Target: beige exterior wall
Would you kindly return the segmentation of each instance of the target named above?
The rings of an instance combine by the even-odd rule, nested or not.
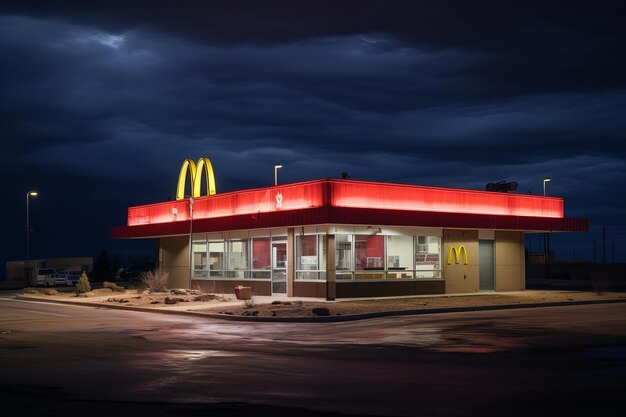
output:
[[[443,246],[442,255],[443,271],[445,282],[445,293],[467,293],[479,291],[479,265],[478,242],[478,230],[453,230],[443,229]],[[447,263],[448,259],[448,255],[452,246],[458,248],[462,245],[466,248],[468,261],[468,265],[464,265],[464,261],[461,255],[460,261],[457,265],[453,255],[451,264]]]
[[[495,291],[516,291],[525,289],[525,265],[524,236],[523,232],[507,231],[496,231],[495,248]]]
[[[479,232],[475,230],[459,230],[443,229],[442,263],[445,282],[445,293],[470,293],[479,291]],[[495,291],[513,291],[525,289],[524,232],[504,231],[495,231]],[[189,240],[188,236],[159,238],[159,265],[170,272],[170,288],[185,288],[189,286],[189,256],[188,248]],[[335,298],[334,244],[334,235],[328,235],[327,244],[327,268],[328,292],[327,296],[331,299]],[[294,276],[295,261],[293,250],[293,228],[288,232],[289,249],[288,288],[289,296],[293,296],[295,287]],[[457,265],[453,256],[450,264],[447,263],[450,250],[454,245],[457,249],[462,245],[466,248],[468,264],[464,264],[463,256],[460,256],[460,261]]]
[[[159,266],[170,272],[169,288],[189,288],[189,236],[176,236],[174,237],[159,238]]]

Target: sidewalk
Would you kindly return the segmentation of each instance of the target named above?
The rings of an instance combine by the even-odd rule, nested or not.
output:
[[[312,298],[295,298],[260,296],[254,296],[252,302],[248,304],[229,295],[220,294],[213,295],[216,299],[208,301],[192,301],[194,297],[184,297],[170,293],[139,293],[128,291],[124,293],[111,293],[84,298],[68,294],[51,295],[35,294],[17,294],[16,299],[49,302],[105,308],[197,316],[227,320],[279,322],[332,322],[356,320],[388,316],[505,309],[626,302],[626,293],[603,293],[568,291],[548,291],[528,290],[514,292],[458,294],[358,299],[345,299],[334,301]],[[176,304],[164,304],[165,298],[175,299]]]

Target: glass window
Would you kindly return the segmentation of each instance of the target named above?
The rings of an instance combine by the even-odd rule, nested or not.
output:
[[[219,277],[223,276],[224,264],[224,241],[215,241],[213,242],[209,242],[208,246],[209,248],[209,270],[210,276],[214,276]]]
[[[195,241],[192,243],[193,253],[193,278],[207,278],[207,245],[206,241]]]
[[[321,272],[326,270],[326,253],[327,249],[326,240],[326,235],[318,235],[318,258],[319,258],[318,268]],[[325,276],[324,274],[324,278],[325,280]]]
[[[388,271],[387,278],[393,279],[400,278],[413,278],[413,236],[387,236],[387,269]]]
[[[301,235],[296,237],[296,279],[311,280],[325,279],[325,274],[320,274],[320,271],[325,271],[326,267],[326,235]]]
[[[337,271],[350,271],[353,269],[352,264],[353,255],[352,242],[352,235],[336,235],[335,238],[335,258],[336,264],[335,266]],[[338,275],[337,275],[339,280],[339,273]]]
[[[318,270],[318,252],[317,235],[308,235],[304,236],[296,236],[296,247],[297,265],[296,267],[298,271],[313,270]]]
[[[271,278],[271,262],[270,241],[270,237],[265,238],[256,238],[252,240],[252,260],[253,278]]]
[[[416,278],[441,278],[440,255],[440,236],[416,236],[415,269]]]
[[[226,241],[228,257],[228,271],[225,275],[229,278],[247,278],[249,275],[248,271],[249,269],[249,259],[248,240],[229,240]]]
[[[384,235],[355,235],[355,270],[384,270]]]
[[[355,261],[355,280],[385,279],[385,259],[384,255],[385,249],[385,240],[383,235],[355,235],[354,241]]]

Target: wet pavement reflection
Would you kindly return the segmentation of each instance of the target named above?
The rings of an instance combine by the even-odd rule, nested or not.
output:
[[[424,415],[455,415],[480,410],[480,415],[501,415],[501,409],[516,398],[532,396],[536,401],[552,401],[561,407],[553,415],[593,405],[600,416],[604,407],[595,403],[600,391],[604,397],[617,396],[625,381],[626,357],[626,308],[620,305],[561,308],[394,317],[343,323],[246,323],[68,306],[4,303],[0,302],[0,330],[9,332],[0,336],[1,387],[10,392],[1,399],[24,407],[23,398],[34,398],[31,412],[37,403],[65,402],[67,408],[85,401],[199,405],[231,403],[245,404],[241,416],[259,404],[272,405],[272,415],[280,416],[289,407],[323,413],[337,412],[362,415],[411,416],[421,409]],[[508,408],[507,415],[528,415],[531,403]]]

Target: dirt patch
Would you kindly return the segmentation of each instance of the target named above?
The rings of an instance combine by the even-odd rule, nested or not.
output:
[[[374,299],[355,301],[318,302],[306,302],[298,301],[276,302],[269,304],[257,304],[253,302],[249,307],[242,302],[240,305],[222,309],[218,306],[194,311],[232,315],[268,317],[301,317],[351,315],[355,315],[388,311],[400,311],[430,309],[527,304],[536,304],[560,302],[595,301],[599,300],[620,299],[626,300],[626,293],[605,293],[601,294],[577,292],[532,292],[507,294],[456,296],[418,297],[390,299]]]
[[[76,293],[60,293],[46,289],[29,289],[24,293],[37,298],[74,301],[86,301],[98,305],[123,305],[127,307],[186,310],[210,314],[219,314],[239,316],[276,317],[302,317],[356,315],[381,312],[449,308],[471,308],[475,307],[509,305],[611,300],[626,300],[626,293],[607,293],[563,291],[527,291],[460,296],[456,295],[408,297],[391,299],[373,299],[349,301],[305,301],[285,299],[277,300],[270,297],[255,297],[249,301],[237,300],[234,295],[202,293],[196,290],[174,289],[163,292],[138,291],[129,289],[122,292],[113,292],[109,287],[91,291],[82,297],[77,297]]]
[[[127,291],[122,294],[116,292],[114,297],[110,297],[104,300],[100,300],[99,303],[116,303],[123,304],[130,307],[160,307],[188,305],[192,306],[218,304],[227,301],[232,301],[233,297],[228,295],[202,293],[196,290],[178,289],[172,289],[164,292],[155,292],[143,291],[139,293],[131,291]]]

